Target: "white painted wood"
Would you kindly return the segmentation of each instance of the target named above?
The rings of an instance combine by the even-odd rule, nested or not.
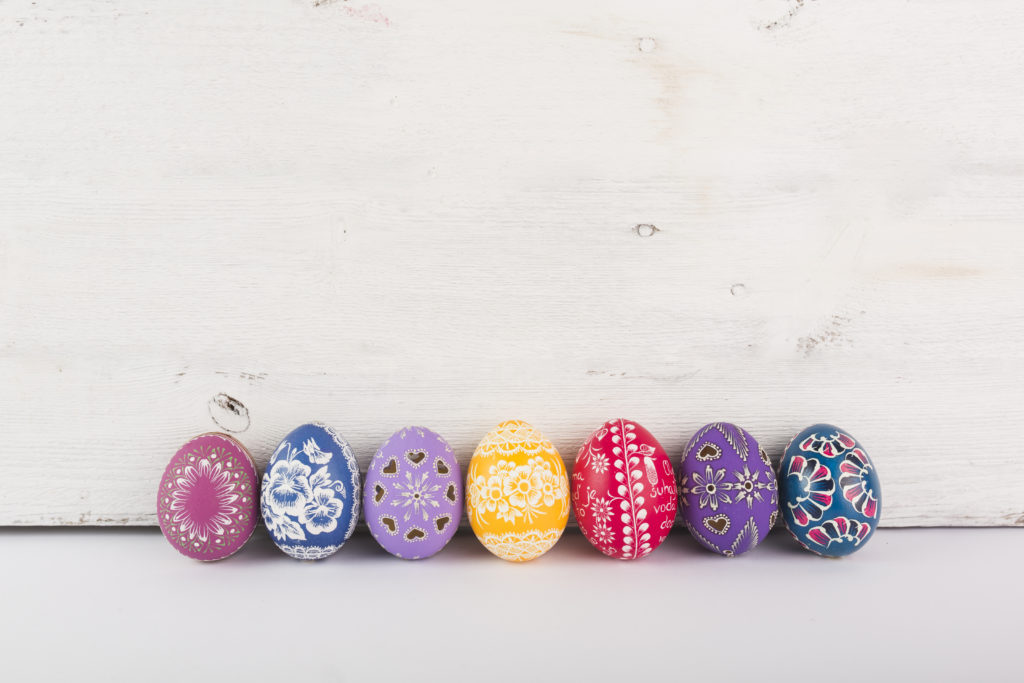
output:
[[[422,423],[447,436],[465,462],[483,434],[504,418],[522,417],[546,432],[567,457],[601,420],[620,414],[640,420],[677,456],[690,433],[707,420],[730,419],[753,431],[776,456],[794,431],[817,419],[840,423],[866,443],[884,479],[884,525],[1024,525],[1024,460],[1015,438],[1024,417],[1024,313],[1020,301],[1024,255],[1024,6],[1014,2],[658,2],[328,2],[19,1],[0,3],[0,483],[0,524],[154,524],[153,492],[167,458],[191,435],[225,425],[264,463],[281,435],[303,420],[322,419],[340,428],[366,463],[380,442],[405,423]],[[226,411],[223,394],[243,405],[248,417]]]

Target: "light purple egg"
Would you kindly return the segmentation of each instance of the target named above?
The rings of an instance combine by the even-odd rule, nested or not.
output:
[[[708,549],[726,556],[736,556],[757,546],[771,530],[778,516],[778,489],[776,477],[768,456],[748,432],[731,423],[717,422],[704,425],[691,439],[678,469],[679,508],[689,530],[696,540]]]
[[[451,539],[458,527],[462,514],[463,489],[461,469],[450,446],[442,437],[428,429],[414,426],[399,430],[382,445],[369,464],[364,490],[364,512],[367,524],[374,538],[388,552],[402,559],[419,559],[428,557],[440,551]]]

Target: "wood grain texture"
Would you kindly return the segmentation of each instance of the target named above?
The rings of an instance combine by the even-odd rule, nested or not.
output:
[[[465,464],[482,435],[503,419],[526,418],[547,434],[569,460],[591,429],[612,416],[628,416],[647,426],[676,458],[693,430],[711,419],[732,420],[752,431],[777,458],[791,434],[819,419],[844,425],[869,448],[885,486],[883,525],[1024,525],[1024,462],[1013,437],[1024,419],[1024,230],[1024,7],[1017,3],[796,1],[547,3],[246,1],[0,3],[0,416],[0,524],[155,524],[154,492],[165,462],[195,432],[232,428],[263,466],[280,437],[303,420],[324,419],[349,437],[364,467],[379,444],[403,424],[425,424],[448,438]]]

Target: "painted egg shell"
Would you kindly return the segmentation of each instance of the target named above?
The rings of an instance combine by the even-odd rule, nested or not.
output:
[[[343,437],[330,427],[319,423],[301,425],[287,435],[271,457],[262,479],[261,506],[263,519],[273,541],[283,552],[296,559],[313,560],[325,558],[337,551],[351,535],[358,519],[360,500],[360,483],[358,467],[350,447]]]
[[[611,557],[628,560],[645,556],[659,546],[666,538],[672,526],[677,507],[673,468],[661,445],[647,430],[637,423],[622,419],[614,419],[605,423],[586,440],[578,452],[572,475],[571,498],[574,512],[581,531],[590,543],[603,553]]]
[[[512,561],[528,561],[540,556],[556,543],[566,526],[570,504],[568,482],[563,461],[552,443],[528,423],[521,421],[506,421],[485,436],[473,453],[467,477],[467,512],[475,535],[489,551],[501,558]]]
[[[258,518],[258,485],[255,464],[245,447],[232,437],[217,433],[207,433],[194,438],[180,448],[167,465],[159,487],[157,502],[158,521],[164,536],[180,552],[189,557],[201,560],[218,560],[230,556],[242,547],[252,534]]]
[[[767,454],[747,431],[730,423],[718,422],[705,425],[695,433],[688,444],[678,472],[679,502],[683,519],[694,538],[705,548],[729,557],[737,556],[757,546],[772,529],[778,514],[778,489],[776,477]]]
[[[784,522],[791,533],[804,548],[823,556],[838,557],[853,553],[865,545],[877,526],[881,511],[881,489],[878,475],[870,458],[856,439],[838,427],[827,424],[817,424],[800,431],[787,446],[778,472]]]
[[[449,444],[440,435],[421,427],[407,427],[393,434],[376,453],[368,468],[363,497],[363,509],[367,524],[374,538],[389,553],[403,559],[421,559],[435,554],[447,544],[457,529],[462,513],[462,477],[460,467]]]

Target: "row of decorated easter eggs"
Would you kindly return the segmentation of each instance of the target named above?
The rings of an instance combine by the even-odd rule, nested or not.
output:
[[[352,534],[361,510],[376,542],[395,556],[408,559],[427,558],[442,549],[455,533],[465,507],[474,533],[489,551],[509,561],[533,560],[552,547],[564,531],[571,505],[584,537],[606,556],[632,560],[649,554],[665,540],[679,511],[691,535],[705,548],[732,557],[754,548],[771,530],[781,509],[786,527],[804,548],[827,557],[845,556],[863,547],[877,526],[881,510],[879,476],[861,444],[849,434],[833,425],[817,424],[800,431],[787,446],[777,476],[766,453],[746,430],[726,422],[707,423],[693,435],[675,469],[658,441],[641,424],[614,418],[595,430],[579,449],[571,477],[552,443],[525,421],[507,421],[485,436],[473,454],[465,482],[451,447],[440,435],[422,427],[408,427],[393,434],[373,456],[362,487],[357,462],[347,441],[331,427],[318,423],[302,425],[287,435],[274,452],[259,484],[253,459],[239,442],[225,434],[202,434],[182,446],[167,466],[158,491],[158,520],[165,537],[183,554],[201,560],[223,559],[242,547],[261,517],[277,547],[294,559],[319,560],[336,552]]]

